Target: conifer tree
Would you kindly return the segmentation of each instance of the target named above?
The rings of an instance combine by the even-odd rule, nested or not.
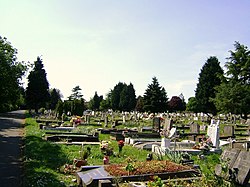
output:
[[[164,88],[160,86],[156,77],[153,77],[153,80],[151,84],[149,84],[144,94],[143,100],[144,106],[144,110],[150,112],[156,113],[157,112],[163,112],[167,110],[167,100],[168,102],[167,94]]]
[[[201,112],[208,113],[216,114],[216,108],[214,104],[210,99],[215,98],[215,87],[221,84],[221,77],[223,76],[223,72],[222,68],[221,68],[218,60],[217,57],[211,56],[213,57],[208,58],[206,62],[202,68],[200,73],[199,76],[199,80],[195,93],[197,111]]]
[[[43,65],[42,60],[40,57],[37,57],[37,59],[34,63],[34,67],[33,69],[28,76],[28,85],[26,91],[26,99],[27,105],[29,109],[35,109],[36,112],[38,112],[38,109],[42,107],[46,107],[46,105],[49,100],[49,83],[48,83],[46,75],[47,75]]]

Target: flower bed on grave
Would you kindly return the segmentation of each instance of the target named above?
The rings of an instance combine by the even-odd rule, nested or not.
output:
[[[126,170],[126,169],[128,165],[126,164],[112,164],[104,166],[104,169],[112,176],[119,176],[138,175],[149,174],[166,173],[179,172],[184,171],[191,170],[191,167],[178,164],[170,161],[164,160],[165,161],[151,160],[153,161],[137,162],[133,162],[132,164],[132,168],[130,171]]]

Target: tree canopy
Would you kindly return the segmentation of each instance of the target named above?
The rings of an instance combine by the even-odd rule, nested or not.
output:
[[[153,77],[152,79],[152,83],[148,85],[143,97],[144,109],[146,111],[155,113],[158,112],[163,112],[167,110],[167,100],[168,102],[167,94],[165,90],[165,88],[160,86],[156,77]]]
[[[0,90],[0,112],[9,111],[15,109],[21,104],[20,101],[22,100],[23,96],[22,97],[23,89],[21,83],[21,79],[27,69],[27,66],[22,62],[18,62],[16,57],[17,53],[16,49],[12,47],[11,43],[7,41],[7,38],[2,38],[0,35]]]
[[[250,112],[250,51],[246,46],[242,45],[237,41],[234,46],[235,46],[235,51],[230,51],[230,57],[226,59],[228,60],[225,65],[226,69],[226,76],[222,84],[216,87],[216,92],[217,90],[216,96],[213,101],[220,112],[225,112],[223,113],[231,112],[231,113],[243,115],[245,119]]]
[[[199,79],[195,93],[197,111],[201,112],[208,113],[216,114],[216,108],[214,104],[211,100],[211,98],[215,98],[215,87],[221,84],[221,77],[223,76],[223,72],[222,68],[221,68],[218,60],[217,57],[211,56],[213,57],[208,58],[206,62],[202,68],[200,73],[199,75]]]
[[[48,102],[50,97],[49,92],[49,83],[48,83],[46,75],[47,75],[43,65],[42,60],[40,57],[37,57],[37,59],[34,63],[34,65],[33,70],[29,73],[28,78],[28,85],[26,89],[26,102],[28,106],[29,109],[35,109],[36,111],[37,112],[39,108],[44,107],[46,107],[47,102]]]

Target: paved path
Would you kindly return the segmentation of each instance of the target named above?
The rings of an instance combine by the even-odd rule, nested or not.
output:
[[[22,170],[21,149],[22,143],[23,129],[22,124],[24,124],[24,122],[25,114],[24,116],[25,111],[21,110],[20,111],[16,111],[2,114],[1,112],[0,117],[0,186],[3,187],[21,187],[22,181]]]

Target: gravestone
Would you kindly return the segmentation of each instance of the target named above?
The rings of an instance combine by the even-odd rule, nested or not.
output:
[[[104,127],[108,127],[108,116],[105,116],[104,119],[104,124],[105,122]]]
[[[245,151],[241,151],[238,156],[233,166],[233,168],[238,168],[236,169],[235,169],[237,173],[237,182],[242,185],[246,185],[248,183],[250,176],[250,152]]]
[[[171,129],[173,124],[173,120],[171,119],[165,119],[164,125],[163,129],[167,131],[171,131],[169,130]]]
[[[234,149],[228,149],[224,150],[221,156],[221,160],[225,162],[227,162],[228,168],[229,170],[224,173],[223,174],[221,165],[216,165],[215,171],[216,175],[224,177],[226,179],[233,179],[239,184],[245,186],[249,183],[250,175],[250,152],[238,149],[232,148]]]
[[[126,122],[126,116],[124,115],[122,116],[123,122],[124,125]]]
[[[219,125],[220,121],[218,119],[217,123],[216,121],[212,119],[211,122],[212,123],[208,126],[207,133],[207,134],[210,138],[212,143],[215,148],[219,148]]]
[[[200,131],[206,131],[206,125],[201,125],[200,127]]]
[[[153,131],[158,132],[160,131],[160,118],[158,117],[154,117],[153,120]]]
[[[224,131],[224,136],[230,136],[230,137],[234,136],[234,126],[230,126],[226,125],[228,126],[224,126],[224,130],[223,133]]]
[[[193,133],[199,134],[200,132],[200,125],[193,123],[195,124],[191,124],[190,127],[190,132]]]

